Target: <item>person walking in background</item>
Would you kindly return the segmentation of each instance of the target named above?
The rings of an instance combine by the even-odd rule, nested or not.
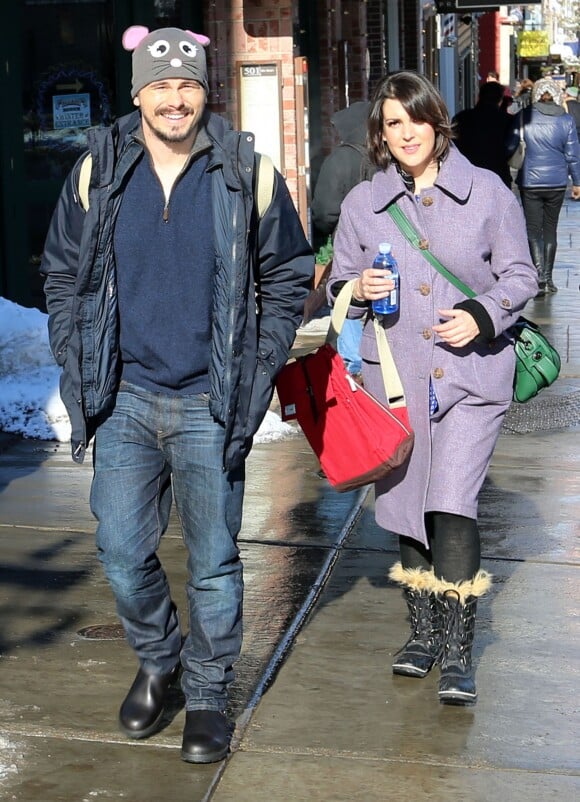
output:
[[[367,121],[370,105],[368,101],[356,102],[334,114],[331,121],[340,139],[340,143],[323,161],[317,181],[311,206],[312,223],[321,234],[328,236],[334,233],[340,214],[340,208],[343,200],[351,189],[362,180],[370,180],[375,170],[369,159],[366,144]],[[346,319],[338,339],[337,347],[350,374],[360,380],[362,366],[359,351],[362,332],[362,321]]]
[[[563,100],[563,106],[567,112],[572,116],[575,122],[577,132],[580,140],[580,103],[578,100],[579,90],[577,86],[570,86],[565,89]]]
[[[534,85],[532,93],[532,105],[515,117],[507,151],[514,152],[519,142],[521,125],[526,146],[525,158],[516,179],[525,216],[529,246],[533,262],[538,272],[539,288],[538,295],[558,292],[553,280],[553,270],[557,246],[557,225],[569,177],[572,181],[572,198],[580,199],[580,147],[574,119],[562,107],[562,91],[556,82],[548,78],[538,80]]]
[[[512,117],[502,107],[504,96],[504,85],[494,81],[483,84],[480,88],[478,100],[474,108],[461,111],[454,117],[453,122],[456,134],[456,145],[463,154],[473,165],[494,171],[510,189],[513,184],[507,158],[507,138],[512,125]]]
[[[375,89],[369,120],[369,148],[378,170],[371,182],[363,182],[352,190],[343,203],[335,238],[334,262],[327,289],[330,304],[347,280],[355,280],[350,317],[366,316],[372,301],[385,297],[395,285],[388,275],[370,266],[380,242],[389,241],[400,268],[399,313],[381,317],[406,396],[415,443],[409,462],[375,484],[375,512],[378,525],[399,535],[400,559],[389,576],[403,587],[411,624],[410,638],[394,658],[393,672],[410,677],[423,678],[436,663],[441,667],[438,695],[441,703],[470,704],[477,698],[471,658],[478,598],[490,587],[491,576],[481,568],[480,539],[477,524],[477,501],[505,415],[512,401],[515,354],[509,337],[503,337],[537,289],[536,273],[530,259],[522,211],[517,198],[494,173],[472,165],[452,143],[453,129],[442,96],[424,76],[406,70],[387,76]],[[403,211],[425,244],[444,265],[478,294],[470,300],[427,262],[421,249],[411,248],[387,211],[394,203]],[[361,346],[365,389],[387,404],[372,321],[365,323]]]
[[[48,309],[51,348],[62,370],[61,393],[71,420],[73,457],[80,462],[91,439],[95,434],[90,504],[97,521],[97,549],[129,642],[139,661],[138,673],[119,711],[120,729],[131,739],[147,738],[160,728],[170,687],[180,675],[186,711],[181,758],[190,763],[210,763],[224,758],[232,730],[226,715],[227,695],[242,644],[243,577],[237,539],[241,523],[246,457],[272,397],[275,376],[286,361],[300,321],[314,270],[313,254],[282,176],[275,171],[271,203],[259,221],[253,187],[256,161],[253,135],[233,131],[227,122],[207,111],[206,37],[173,27],[152,31],[132,25],[123,36],[124,47],[132,52],[132,98],[137,110],[113,124],[87,133],[92,162],[89,209],[79,205],[79,162],[67,178],[50,225],[41,266]],[[187,551],[187,635],[184,640],[180,619],[157,551],[168,522],[174,497]]]
[[[531,97],[534,82],[527,78],[525,78],[520,81],[516,91],[514,94],[514,105],[517,105],[517,109],[512,110],[512,114],[532,104]]]

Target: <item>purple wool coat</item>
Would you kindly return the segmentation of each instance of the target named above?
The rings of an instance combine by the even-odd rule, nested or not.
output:
[[[505,415],[512,398],[515,356],[510,337],[503,335],[538,289],[537,274],[531,261],[522,209],[516,197],[493,172],[475,167],[452,145],[433,187],[422,191],[417,199],[407,189],[394,166],[355,187],[344,200],[334,242],[333,268],[328,284],[328,297],[331,304],[333,282],[358,277],[365,268],[370,267],[381,242],[390,242],[400,270],[400,315],[385,317],[386,333],[404,388],[415,439],[414,451],[406,465],[375,485],[377,524],[393,532],[413,538],[427,545],[424,518],[426,511],[442,511],[477,519],[477,501]],[[442,320],[437,310],[452,308],[466,297],[442,276],[405,239],[385,209],[395,200],[441,262],[477,293],[476,300],[484,306],[494,326],[495,340],[458,349],[445,345],[430,328]],[[366,323],[362,340],[363,375],[366,388],[379,399],[386,401],[372,321]],[[429,417],[429,383],[431,379],[439,405],[438,412]],[[351,306],[348,317],[362,317],[366,310]]]

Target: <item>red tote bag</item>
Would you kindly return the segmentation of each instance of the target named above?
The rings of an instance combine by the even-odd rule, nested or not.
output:
[[[337,298],[326,343],[313,352],[288,363],[277,376],[276,387],[281,406],[282,420],[297,420],[309,443],[319,460],[329,482],[340,493],[377,481],[405,463],[413,448],[414,436],[409,420],[403,389],[390,351],[384,330],[376,320],[375,325],[381,365],[389,402],[388,406],[382,404],[353,380],[332,343],[342,327],[352,292],[352,282],[348,282]]]

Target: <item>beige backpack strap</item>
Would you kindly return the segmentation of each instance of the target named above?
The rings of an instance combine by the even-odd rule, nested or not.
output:
[[[271,158],[263,154],[257,154],[257,186],[256,193],[258,214],[261,219],[270,204],[273,196],[274,180],[274,166]],[[89,207],[89,184],[92,167],[92,157],[90,153],[84,158],[80,168],[78,189],[80,204],[86,212]]]
[[[394,361],[386,335],[385,330],[375,317],[373,321],[383,382],[388,400],[388,405],[390,409],[406,406],[406,399],[400,377]],[[356,280],[346,281],[334,303],[331,316],[331,323],[325,340],[336,349],[336,342],[346,318]]]
[[[89,210],[89,184],[92,168],[92,157],[90,153],[83,159],[80,169],[79,174],[78,190],[80,203],[85,212]]]
[[[270,157],[264,154],[256,154],[257,161],[256,193],[258,216],[261,219],[272,201],[274,186],[274,166]]]

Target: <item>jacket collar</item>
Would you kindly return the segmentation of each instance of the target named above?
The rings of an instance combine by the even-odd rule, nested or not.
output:
[[[459,151],[452,143],[448,155],[441,164],[434,186],[459,204],[465,203],[470,195],[473,182],[473,166]],[[372,208],[375,213],[382,211],[388,206],[397,201],[401,196],[410,194],[406,188],[402,177],[393,164],[385,171],[381,171],[376,174],[372,183]]]
[[[254,139],[252,134],[235,131],[227,121],[219,115],[206,111],[192,150],[192,156],[201,151],[210,151],[209,170],[222,166],[225,183],[233,190],[240,190],[245,179],[253,173]],[[120,118],[109,129],[99,128],[90,129],[88,136],[90,148],[93,153],[93,165],[98,165],[99,186],[108,185],[113,179],[115,168],[122,153],[126,151],[129,162],[136,159],[144,147],[140,112],[137,110]],[[241,160],[251,171],[240,178],[239,167]]]

